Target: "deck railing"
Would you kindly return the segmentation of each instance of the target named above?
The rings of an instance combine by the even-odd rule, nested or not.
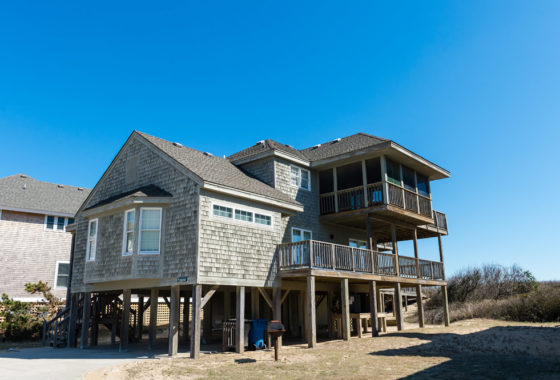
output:
[[[320,213],[323,215],[381,205],[385,202],[384,197],[383,182],[375,183],[337,191],[328,193],[320,194],[319,199]],[[415,192],[404,188],[398,185],[387,182],[387,204],[401,208],[426,217],[432,217],[431,199]]]
[[[390,276],[397,275],[395,255],[371,250],[312,240],[280,244],[278,248],[279,266],[280,270],[286,270],[308,268],[313,268],[353,272],[369,273]],[[443,280],[443,263],[403,256],[398,256],[399,273],[400,277]]]

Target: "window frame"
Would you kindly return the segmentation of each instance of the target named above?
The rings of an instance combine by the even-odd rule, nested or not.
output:
[[[294,236],[294,230],[298,230],[302,232],[302,239],[305,231],[310,233],[310,239],[308,240],[313,240],[313,232],[314,231],[305,229],[298,227],[292,227],[291,230],[291,242],[294,242],[293,238]],[[299,240],[302,241],[307,241],[305,240]]]
[[[212,201],[210,206],[209,217],[212,218],[216,218],[224,222],[228,221],[233,224],[257,228],[262,228],[269,229],[274,227],[274,219],[273,215],[257,208],[251,207],[238,206],[237,204],[226,201]],[[231,217],[214,214],[214,207],[219,207],[231,209]],[[256,222],[255,214],[270,218],[270,224],[265,224]],[[236,218],[237,211],[251,214],[251,221]]]
[[[66,231],[66,227],[69,223],[68,222],[70,218],[68,217],[60,216],[45,214],[44,223],[44,230],[47,231],[60,232],[64,232]],[[47,225],[48,217],[52,217],[53,219],[53,228],[48,228]],[[58,222],[61,218],[63,221],[63,227],[62,229],[58,229]]]
[[[96,258],[97,243],[97,239],[99,231],[99,223],[98,218],[96,218],[88,221],[87,239],[86,242],[86,262],[94,262]],[[92,256],[90,246],[91,238],[91,234],[90,236],[91,229],[91,225],[95,222],[96,226],[96,229],[95,234],[93,240],[94,244],[93,245],[94,249],[93,250],[93,254]]]
[[[311,191],[311,174],[309,169],[302,168],[296,165],[290,165],[290,185],[294,187],[298,187],[299,189],[303,189],[309,191]],[[304,170],[307,174],[308,180],[308,186],[303,188],[301,184],[302,180],[302,172],[304,172]],[[292,172],[295,168],[297,171],[296,179],[296,183],[295,185],[292,181]]]
[[[122,256],[130,256],[134,253],[136,246],[136,208],[132,208],[134,209],[129,209],[124,211],[123,235]],[[129,252],[127,249],[128,236],[129,232],[133,234],[133,240],[132,251]],[[133,226],[132,230],[128,231],[128,213],[134,213]]]
[[[234,219],[243,222],[250,223],[254,223],[254,213],[251,211],[240,209],[235,209],[234,215]],[[249,219],[244,219],[244,218],[248,218]]]
[[[63,287],[65,286],[58,286],[59,266],[61,264],[69,264],[70,266],[70,262],[68,261],[56,261],[55,271],[54,284],[54,289],[67,289],[68,287],[69,286]],[[69,281],[70,277],[70,268],[69,266],[69,271],[67,275],[66,276],[68,279]]]
[[[272,226],[272,217],[273,216],[264,214],[258,213],[254,213],[254,223],[259,225],[266,226]],[[265,217],[265,220],[267,220],[271,223],[263,223],[257,222],[257,215],[260,217]],[[266,219],[267,218],[269,219]]]
[[[141,207],[140,210],[139,220],[138,227],[138,248],[137,250],[139,255],[159,255],[161,252],[162,224],[163,212],[163,208],[159,207]],[[158,251],[142,251],[142,231],[143,233],[142,224],[143,210],[159,210],[160,213],[159,228],[158,230],[152,229],[144,231],[159,231],[158,247]]]

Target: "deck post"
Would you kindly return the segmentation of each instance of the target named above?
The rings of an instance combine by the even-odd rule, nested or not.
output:
[[[419,327],[422,328],[424,327],[424,311],[422,299],[422,285],[418,284],[416,288],[417,308],[418,312]]]
[[[190,345],[190,357],[193,359],[198,359],[200,355],[200,348],[201,326],[201,301],[202,285],[198,284],[194,284],[192,290],[192,320],[191,324]]]
[[[398,254],[398,248],[397,237],[396,226],[393,224],[391,224],[392,242],[393,253],[395,260],[395,268],[396,276],[400,276],[400,268]]]
[[[370,311],[372,329],[372,337],[376,337],[379,336],[378,316],[377,297],[376,281],[370,281],[369,284]]]
[[[173,285],[170,290],[171,294],[170,301],[171,309],[170,307],[169,328],[168,353],[169,356],[176,356],[178,352],[179,329],[180,307],[180,287],[177,285]]]
[[[123,307],[121,323],[120,334],[119,352],[126,352],[128,348],[128,341],[130,318],[131,289],[123,289]]]
[[[137,313],[138,317],[137,330],[137,339],[140,343],[141,342],[143,333],[143,329],[144,311],[145,311],[144,306],[144,296],[139,296],[138,303],[138,309]]]
[[[189,307],[190,305],[188,292],[184,292],[183,299],[183,338],[185,343],[189,343]]]
[[[361,161],[362,167],[362,172],[363,186],[364,206],[365,208],[369,207],[369,200],[367,194],[367,175],[366,164],[365,160],[363,160]]]
[[[260,306],[260,302],[259,298],[260,296],[257,288],[252,286],[251,291],[251,318],[254,319],[259,319],[260,315],[259,310]]]
[[[154,350],[157,336],[157,324],[158,306],[159,290],[156,288],[151,288],[150,295],[150,314],[149,337],[149,350]]]
[[[338,192],[337,173],[337,168],[335,167],[333,167],[333,187],[334,197],[335,213],[338,213],[339,206],[338,205]]]
[[[383,204],[389,204],[388,194],[388,190],[387,177],[386,175],[387,171],[386,160],[385,155],[381,155],[380,160],[381,171],[382,181],[382,188]]]
[[[309,322],[307,326],[308,332],[307,334],[309,338],[308,341],[308,347],[312,348],[316,347],[316,321],[315,286],[315,276],[309,275],[311,276],[307,276],[307,286],[306,299],[307,308],[306,312],[308,316],[308,320]]]
[[[80,340],[80,349],[83,349],[89,346],[88,341],[88,337],[91,308],[91,292],[84,292],[83,295],[82,319],[81,335]]]
[[[449,311],[448,302],[447,287],[448,286],[445,285],[441,286],[444,312],[444,325],[449,327],[450,321]]]
[[[333,330],[333,323],[332,308],[333,292],[332,290],[328,290],[327,295],[327,311],[328,331],[328,337],[332,339],[334,335]]]
[[[236,289],[236,337],[235,341],[236,345],[236,353],[243,353],[245,346],[245,335],[244,331],[245,319],[244,313],[245,305],[245,286],[237,286]]]
[[[349,295],[349,282],[347,278],[341,279],[341,300],[342,326],[343,340],[349,341],[350,337],[350,326],[351,320],[350,322]]]
[[[70,317],[68,331],[67,347],[76,347],[76,327],[78,310],[78,297],[79,293],[71,294],[70,305]]]
[[[402,301],[401,284],[396,282],[395,287],[394,300],[393,305],[395,313],[398,331],[404,330],[403,329],[403,318]]]
[[[282,317],[282,295],[281,286],[279,285],[273,288],[273,319],[276,320],[281,321]],[[278,337],[277,340],[278,346],[281,347],[282,345],[282,337]]]
[[[417,236],[417,229],[415,226],[413,229],[413,243],[414,253],[416,264],[417,277],[421,279],[421,275],[419,261],[418,243]]]
[[[442,265],[442,279],[445,280],[445,272],[443,263],[444,261],[443,253],[442,240],[441,234],[438,233],[438,245],[439,249],[440,261]]]

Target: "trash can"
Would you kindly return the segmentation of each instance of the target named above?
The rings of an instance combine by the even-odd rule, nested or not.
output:
[[[265,348],[264,337],[265,331],[267,327],[267,319],[254,319],[251,324],[251,328],[249,334],[249,347],[256,350]]]

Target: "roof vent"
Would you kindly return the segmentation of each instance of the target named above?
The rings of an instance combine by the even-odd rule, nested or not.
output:
[[[25,190],[27,189],[27,185],[25,183],[22,188]]]
[[[210,157],[213,157],[214,155],[208,152],[204,152],[203,154]]]
[[[321,147],[322,144],[318,144],[314,146],[313,149],[317,149],[317,148]]]
[[[57,185],[59,189],[60,188],[64,188],[64,185],[59,185],[61,184]]]
[[[258,141],[256,145],[260,145],[258,144],[262,145],[265,145],[265,140],[262,140]]]
[[[183,147],[183,145],[181,143],[177,142],[173,142],[173,145],[177,147]]]
[[[294,147],[288,144],[285,145],[290,148],[295,149]]]
[[[77,190],[79,191],[83,191],[84,189],[80,187],[78,187]]]
[[[336,138],[338,139],[333,140],[333,143],[340,142],[341,140],[341,138]]]
[[[23,178],[28,178],[28,176],[23,174],[21,174],[20,177]]]

